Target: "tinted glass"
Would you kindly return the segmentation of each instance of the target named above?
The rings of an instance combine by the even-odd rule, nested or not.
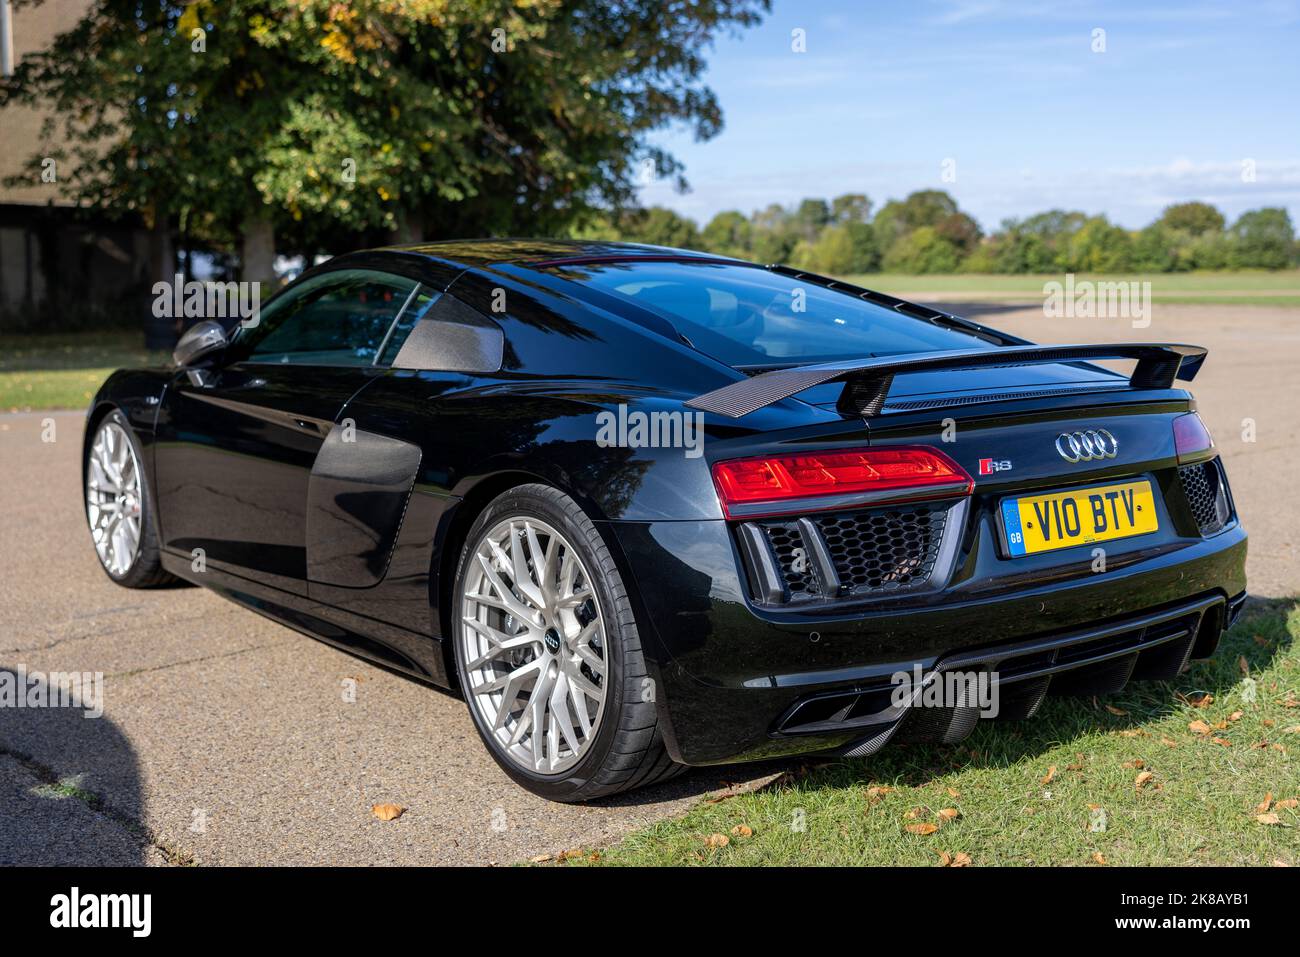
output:
[[[368,366],[374,364],[391,326],[417,285],[414,280],[366,270],[339,270],[309,279],[272,301],[262,312],[258,326],[241,330],[236,344],[252,362],[340,366]]]
[[[377,363],[386,366],[393,362],[415,324],[423,317],[430,307],[438,298],[438,294],[423,284],[414,297],[403,311],[394,325],[388,341],[384,344]]]
[[[943,328],[841,292],[830,290],[758,267],[676,262],[620,262],[573,265],[559,268],[556,273],[628,299],[667,316],[684,336],[698,349],[732,365],[788,364],[925,351],[990,347],[986,341],[959,331]]]

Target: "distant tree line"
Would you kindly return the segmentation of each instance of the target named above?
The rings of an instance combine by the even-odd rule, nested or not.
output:
[[[748,216],[738,211],[719,212],[701,229],[691,220],[663,207],[636,209],[594,221],[579,235],[688,248],[764,262],[781,262],[820,273],[849,274],[882,271],[914,274],[935,273],[1169,272],[1199,269],[1282,269],[1300,264],[1300,245],[1288,213],[1284,208],[1263,208],[1245,212],[1231,223],[1211,203],[1187,202],[1169,205],[1155,221],[1140,230],[1125,229],[1102,216],[1058,209],[1006,221],[990,236],[945,191],[925,190],[888,202],[873,215],[873,202],[863,194],[845,194],[828,201],[809,197],[791,208],[773,204]]]

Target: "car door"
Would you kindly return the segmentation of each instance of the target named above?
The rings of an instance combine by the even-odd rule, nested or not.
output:
[[[155,473],[163,546],[189,560],[200,557],[210,566],[302,595],[307,591],[306,523],[312,465],[349,399],[381,372],[399,345],[399,330],[410,330],[402,311],[417,298],[419,283],[413,279],[367,269],[339,269],[304,279],[268,303],[256,325],[239,330],[226,354],[213,367],[193,376],[179,373],[165,395],[158,419]]]

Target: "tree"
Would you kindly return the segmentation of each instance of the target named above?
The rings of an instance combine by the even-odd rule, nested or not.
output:
[[[1295,232],[1287,211],[1282,208],[1263,208],[1243,213],[1232,226],[1230,231],[1233,244],[1232,262],[1234,266],[1274,269],[1287,268],[1295,258]]]
[[[873,271],[878,265],[879,259],[870,225],[859,222],[852,222],[842,225],[832,225],[823,230],[816,242],[800,241],[791,257],[791,263],[797,267],[820,273],[832,275],[845,275]]]
[[[928,226],[933,227],[946,218],[959,212],[957,202],[945,191],[926,190],[911,193],[903,201],[893,200],[888,201],[877,215],[874,222],[879,240],[888,245],[915,229]]]
[[[249,0],[143,5],[136,0],[101,0],[87,17],[44,52],[27,56],[0,90],[0,102],[56,102],[66,148],[58,153],[38,149],[30,164],[34,171],[42,156],[78,153],[73,198],[117,214],[139,213],[160,224],[185,215],[192,233],[223,243],[245,236],[245,278],[267,278],[276,233],[303,247],[342,233],[528,234],[560,232],[595,211],[629,204],[640,162],[681,183],[681,163],[647,139],[652,130],[681,121],[706,140],[722,127],[715,95],[701,83],[703,52],[720,31],[753,25],[768,7],[768,0],[702,0],[685,6],[638,0],[611,4],[597,0],[355,0]]]
[[[1082,212],[1054,209],[1020,220],[1010,219],[1003,222],[1001,232],[993,237],[993,260],[998,263],[999,271],[1018,273],[1045,273],[1067,268],[1068,246],[1071,239],[1089,218]]]
[[[669,209],[656,206],[648,209],[631,211],[625,215],[621,223],[622,238],[627,241],[679,248],[698,248],[701,244],[696,224],[691,220]]]
[[[791,223],[798,236],[810,242],[814,242],[822,230],[830,221],[831,217],[830,209],[825,199],[807,198],[802,200],[791,218]]]
[[[954,212],[933,225],[938,236],[950,242],[964,255],[970,253],[979,243],[982,236],[982,232],[977,222],[967,214],[960,212]]]
[[[850,194],[839,195],[831,201],[830,212],[831,222],[837,224],[860,223],[866,224],[869,220],[872,207],[872,202],[865,194]]]
[[[717,213],[701,232],[700,241],[705,250],[718,254],[743,258],[748,254],[750,248],[752,227],[748,219],[742,213],[733,210]]]
[[[752,258],[758,262],[769,263],[784,263],[789,261],[798,239],[789,210],[778,204],[770,204],[765,209],[755,212],[751,220],[751,232]]]
[[[934,226],[923,226],[912,231],[893,244],[885,255],[884,267],[887,271],[914,274],[956,272],[960,263],[960,251],[951,241],[940,237]]]
[[[1132,268],[1133,252],[1133,240],[1129,233],[1121,227],[1110,223],[1104,216],[1095,216],[1088,219],[1079,230],[1070,237],[1066,251],[1064,268],[1076,272],[1102,272],[1126,270]]]
[[[1202,202],[1194,201],[1170,205],[1166,207],[1156,224],[1171,230],[1176,230],[1192,236],[1222,232],[1225,226],[1224,216],[1213,205]]]

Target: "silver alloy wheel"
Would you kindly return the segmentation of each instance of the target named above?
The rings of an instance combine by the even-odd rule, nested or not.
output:
[[[461,603],[460,652],[468,680],[467,697],[484,724],[513,762],[537,774],[560,774],[575,765],[594,742],[606,704],[608,680],[608,645],[603,616],[587,570],[571,545],[554,528],[535,518],[517,517],[501,521],[481,539],[467,569]]]
[[[131,442],[121,426],[109,418],[100,426],[90,450],[86,479],[86,506],[94,544],[101,562],[112,576],[121,577],[130,570],[139,552],[142,516],[142,501],[140,468]]]

